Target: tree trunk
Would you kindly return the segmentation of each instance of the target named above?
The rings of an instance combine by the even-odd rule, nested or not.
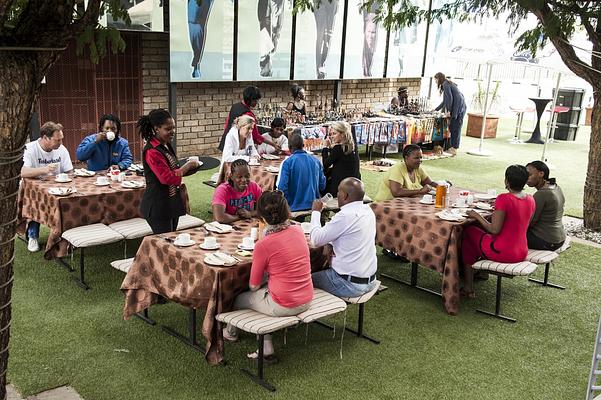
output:
[[[584,222],[585,227],[597,231],[601,230],[601,85],[597,86],[593,86],[593,96],[594,100],[592,113],[591,128],[590,145],[587,175],[585,183],[583,204]]]
[[[13,276],[14,241],[16,229],[17,199],[22,161],[23,149],[28,133],[27,128],[40,87],[42,77],[49,66],[55,62],[57,54],[52,52],[14,51],[0,51],[0,58],[0,127],[0,398],[6,399],[6,374],[8,363],[8,347],[10,335],[11,309],[11,295]]]

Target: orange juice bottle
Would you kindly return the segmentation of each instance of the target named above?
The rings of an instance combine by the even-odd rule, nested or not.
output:
[[[263,237],[264,236],[265,224],[262,220],[259,220],[258,227],[258,240],[261,240]]]
[[[446,204],[447,190],[446,182],[439,182],[436,188],[436,196],[435,207],[438,208],[445,208]]]

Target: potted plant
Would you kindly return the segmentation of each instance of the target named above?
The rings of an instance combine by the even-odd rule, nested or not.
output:
[[[482,88],[480,80],[477,85],[477,90],[473,97],[470,111],[474,112],[468,112],[467,135],[473,137],[480,137],[482,128],[484,109],[484,105],[486,97],[486,90]],[[498,80],[493,89],[488,94],[487,114],[484,134],[484,138],[496,138],[499,116],[495,114],[499,99],[499,89],[500,83]]]

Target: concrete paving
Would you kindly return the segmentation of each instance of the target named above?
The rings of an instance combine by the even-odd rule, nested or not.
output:
[[[68,386],[64,386],[52,389],[27,397],[26,399],[22,397],[12,385],[7,385],[7,400],[84,400],[72,387]]]

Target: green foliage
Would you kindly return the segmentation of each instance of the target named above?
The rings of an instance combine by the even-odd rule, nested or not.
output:
[[[484,112],[486,96],[486,90],[482,86],[482,82],[478,80],[477,85],[477,89],[473,97],[472,102],[472,110],[478,112],[482,113]],[[498,104],[499,96],[500,81],[496,81],[496,82],[492,90],[488,92],[488,103],[486,107],[488,115]]]

